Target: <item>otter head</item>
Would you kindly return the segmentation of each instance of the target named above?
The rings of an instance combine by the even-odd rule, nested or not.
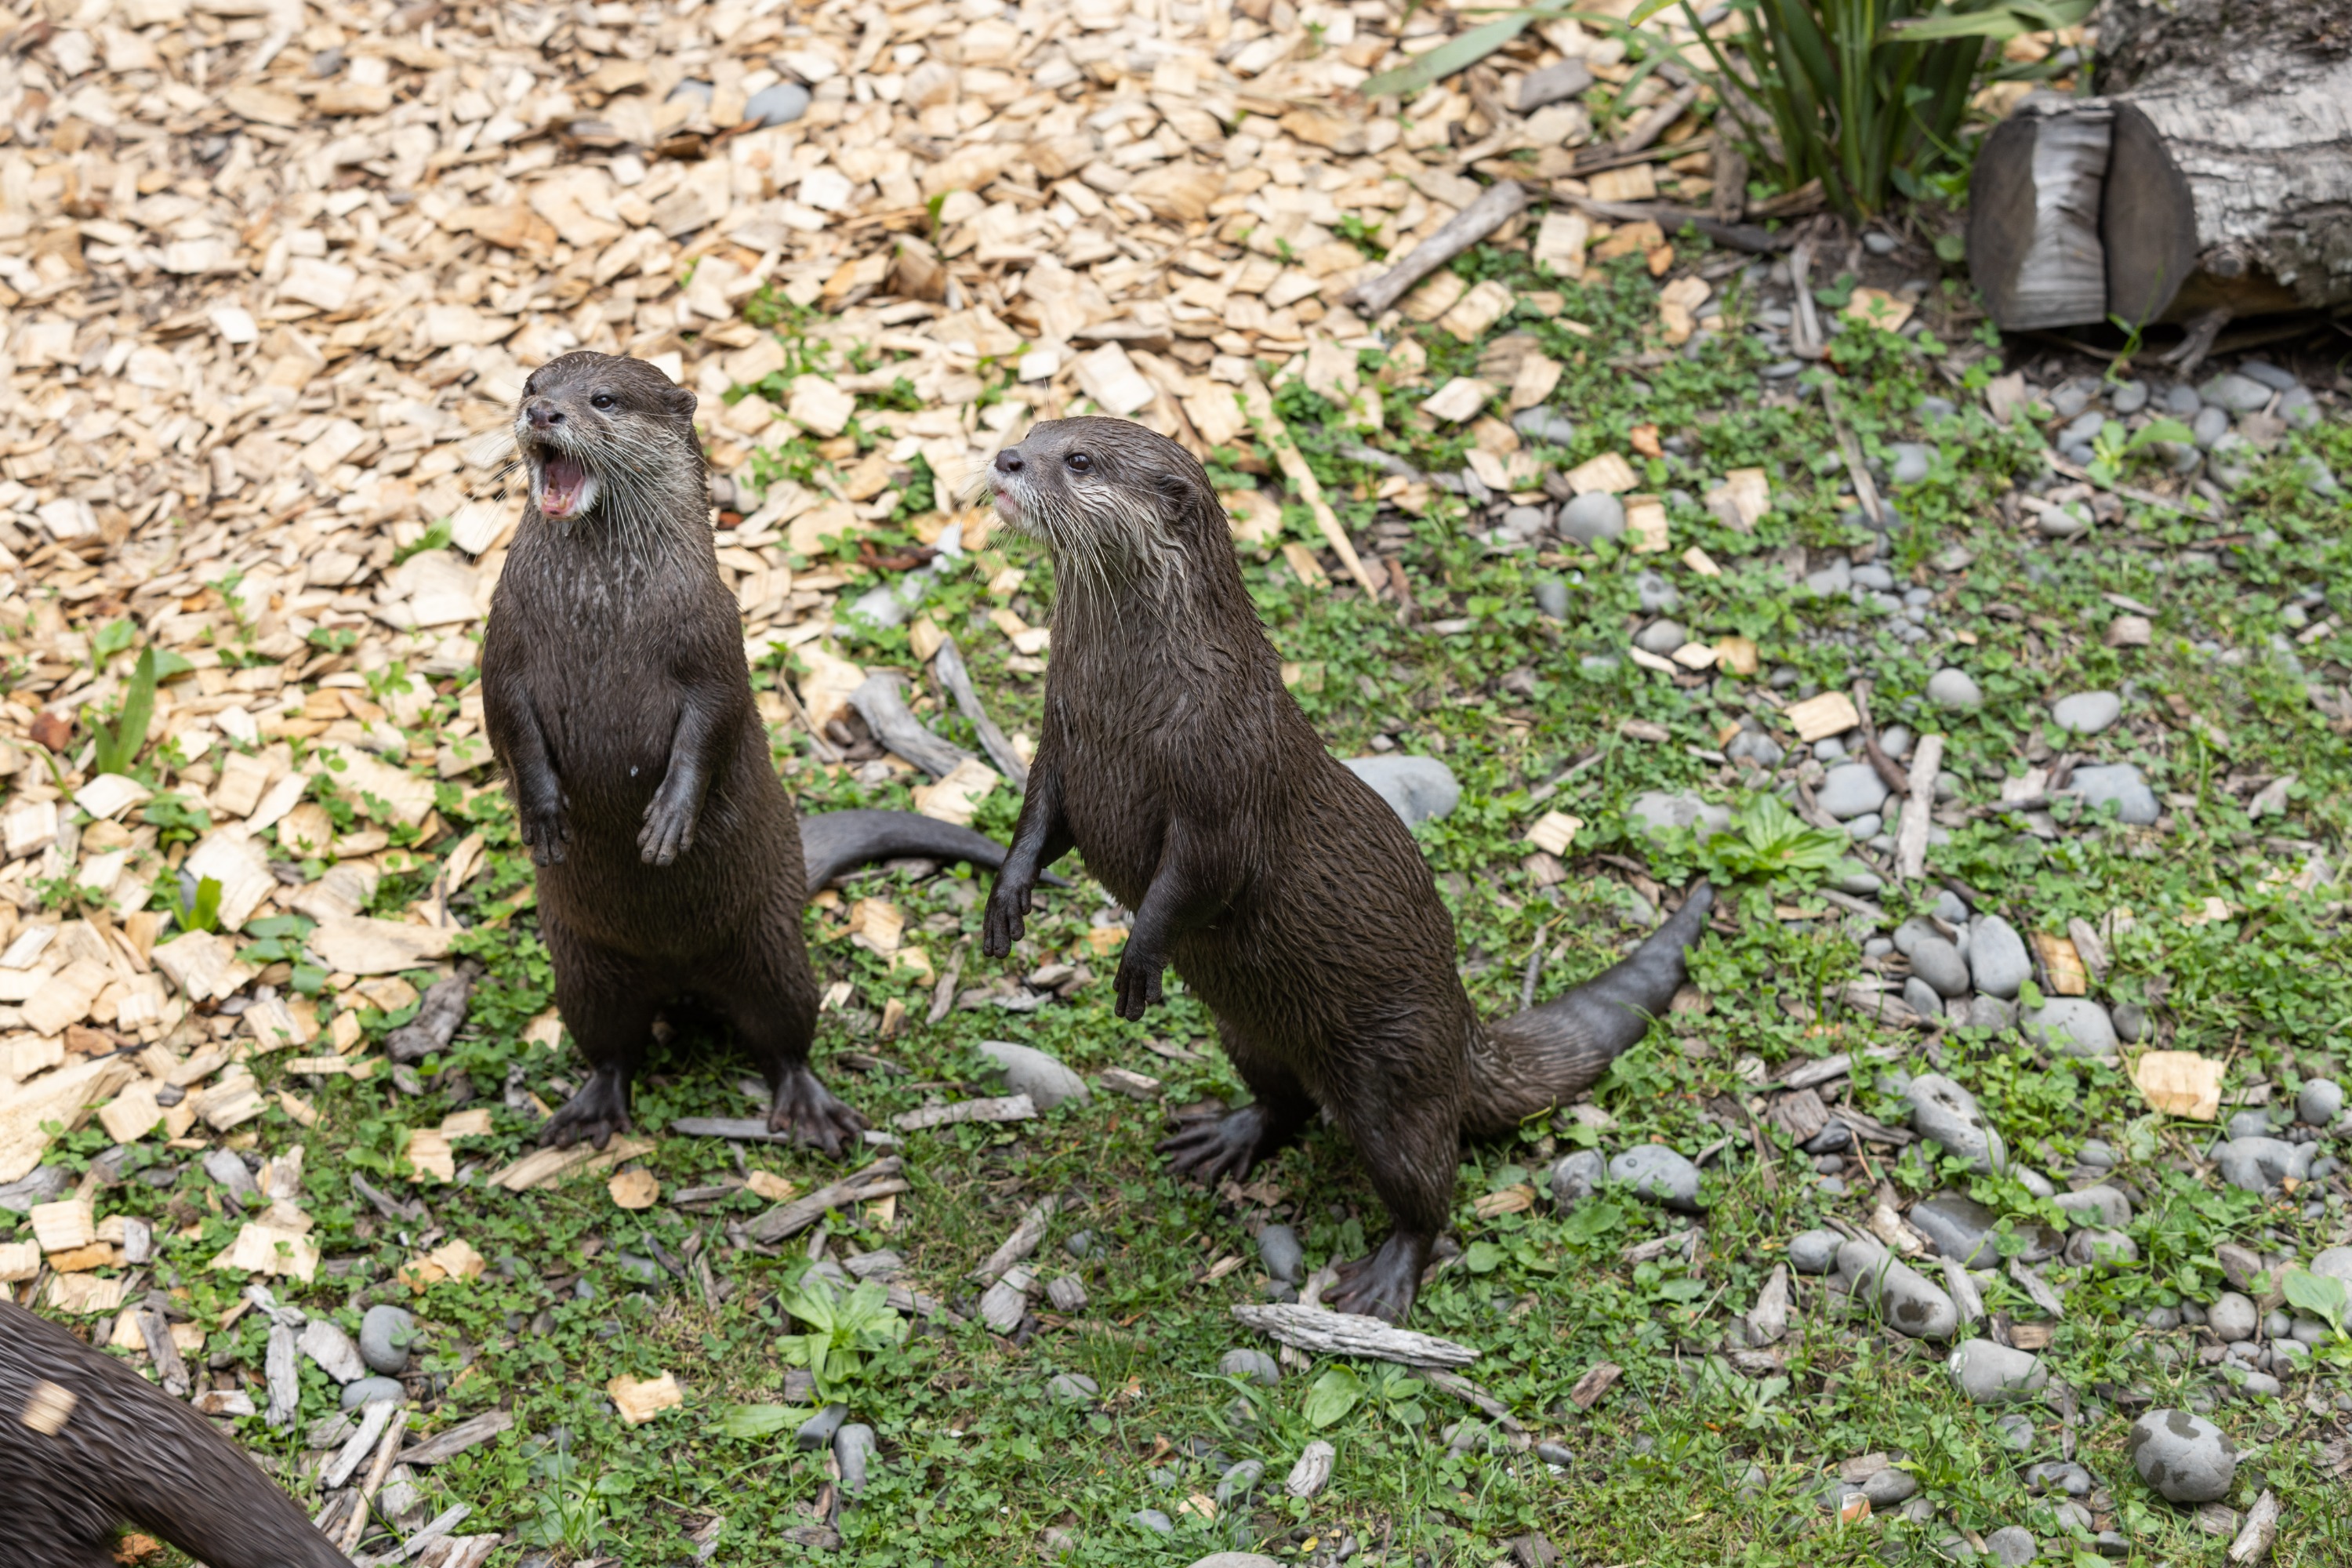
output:
[[[1204,470],[1183,447],[1133,422],[1104,417],[1076,417],[1036,424],[1019,444],[1000,450],[983,480],[999,517],[1011,527],[1044,543],[1077,580],[1143,577],[1160,585],[1182,574],[1187,552],[1201,542],[1192,537],[1203,518],[1213,520],[1218,541],[1223,539],[1223,515]]]
[[[691,426],[697,397],[649,363],[628,358],[579,351],[548,362],[530,376],[514,418],[514,437],[530,479],[530,498],[544,517],[564,522],[591,515],[601,499],[655,489],[659,477],[684,461],[699,469],[699,448]]]

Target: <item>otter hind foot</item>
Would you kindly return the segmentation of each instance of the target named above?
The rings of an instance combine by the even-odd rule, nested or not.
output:
[[[602,1151],[614,1134],[632,1131],[628,1076],[616,1067],[596,1068],[589,1079],[549,1121],[539,1138],[541,1144],[563,1149],[585,1138]]]
[[[1192,1176],[1212,1188],[1224,1178],[1244,1179],[1260,1161],[1275,1152],[1282,1142],[1263,1106],[1252,1104],[1216,1118],[1192,1122],[1156,1145],[1157,1152],[1169,1156],[1172,1170],[1179,1175]]]
[[[834,1095],[804,1064],[786,1068],[777,1088],[768,1123],[771,1131],[790,1134],[794,1144],[817,1149],[829,1158],[838,1158],[859,1142],[864,1131],[870,1125],[864,1116]]]
[[[1336,1311],[1371,1316],[1394,1324],[1402,1324],[1410,1313],[1432,1244],[1428,1237],[1411,1237],[1401,1230],[1392,1232],[1374,1255],[1338,1265],[1339,1284],[1323,1295],[1324,1303]]]

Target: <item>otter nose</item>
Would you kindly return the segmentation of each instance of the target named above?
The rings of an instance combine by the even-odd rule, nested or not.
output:
[[[1003,449],[994,458],[994,468],[998,473],[1008,476],[1019,473],[1024,466],[1023,458],[1017,447]]]
[[[531,402],[528,406],[526,412],[530,427],[535,430],[547,430],[562,425],[566,417],[562,412],[548,400],[539,399]]]

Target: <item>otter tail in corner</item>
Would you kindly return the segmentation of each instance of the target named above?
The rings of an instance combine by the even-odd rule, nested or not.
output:
[[[1471,1079],[1464,1120],[1465,1131],[1484,1135],[1507,1131],[1530,1114],[1567,1102],[1599,1079],[1613,1058],[1643,1037],[1654,1017],[1663,1015],[1686,974],[1685,953],[1700,934],[1715,897],[1710,884],[1701,880],[1691,888],[1679,910],[1628,956],[1590,981],[1542,1005],[1486,1027],[1483,1040],[1472,1054]]]
[[[875,861],[904,858],[967,861],[990,871],[1003,865],[1006,847],[972,829],[909,812],[862,809],[803,816],[800,820],[806,889],[812,894],[853,868]],[[1039,879],[1056,886],[1068,886],[1066,879],[1048,874]]]

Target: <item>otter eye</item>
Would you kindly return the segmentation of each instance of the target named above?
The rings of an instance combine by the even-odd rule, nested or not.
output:
[[[600,410],[608,410],[617,405],[617,399],[610,393],[598,393],[592,396],[591,401],[593,406]]]
[[[1092,467],[1090,456],[1083,452],[1076,452],[1069,455],[1066,459],[1066,465],[1072,471],[1081,473],[1088,472]]]

